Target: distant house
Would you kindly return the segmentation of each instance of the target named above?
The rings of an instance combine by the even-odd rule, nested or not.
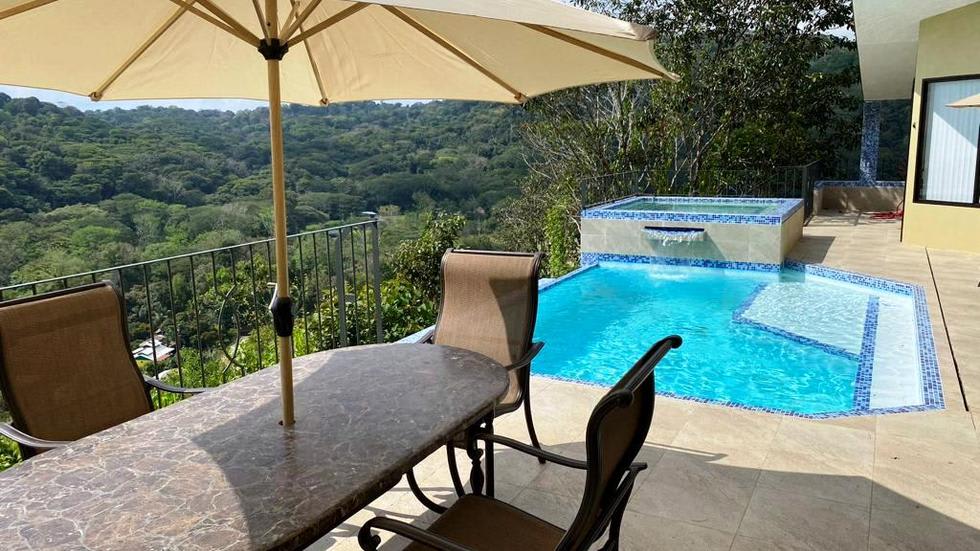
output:
[[[143,341],[137,348],[132,351],[132,356],[138,361],[155,361],[160,362],[168,359],[175,353],[176,349],[166,345],[162,334],[158,333],[153,338]]]
[[[870,105],[883,100],[912,99],[911,134],[907,178],[905,185],[902,241],[916,245],[980,252],[980,160],[977,155],[980,138],[980,108],[954,109],[949,104],[980,93],[980,2],[973,0],[855,0],[854,7],[864,98]],[[866,141],[876,144],[875,132],[868,132],[868,111],[866,106]]]

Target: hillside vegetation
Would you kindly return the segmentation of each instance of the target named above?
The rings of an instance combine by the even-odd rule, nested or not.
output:
[[[241,242],[271,235],[271,202],[267,110],[259,109],[237,113],[160,108],[90,112],[0,94],[0,284],[26,281]],[[290,106],[284,112],[290,231],[319,227],[389,204],[406,211],[438,205],[440,209],[459,212],[479,221],[503,198],[515,193],[517,181],[527,173],[516,130],[525,113],[519,108],[474,103],[434,102],[409,106],[365,103],[317,108]]]

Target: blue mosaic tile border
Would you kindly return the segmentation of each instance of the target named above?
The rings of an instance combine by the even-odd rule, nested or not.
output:
[[[787,259],[784,263],[784,267],[788,269],[801,272],[805,274],[870,288],[880,291],[888,292],[905,296],[913,296],[916,288],[921,289],[921,287],[913,284],[850,272],[817,264],[810,264],[791,259]]]
[[[598,219],[681,222],[731,224],[779,225],[803,207],[802,199],[772,199],[717,197],[686,197],[637,195],[591,207],[581,212],[582,219]],[[779,205],[779,210],[773,214],[757,215],[684,213],[674,212],[616,210],[612,209],[635,202],[652,198],[664,203],[687,204],[764,204]]]
[[[879,307],[879,298],[872,296],[868,303],[864,327],[858,370],[855,383],[854,410],[859,411],[870,411],[870,405],[875,349],[875,343],[877,334]]]
[[[928,306],[924,289],[920,286],[914,286],[913,293],[914,306],[916,318],[918,341],[919,360],[924,398],[924,404],[929,409],[943,409],[945,405],[934,337],[928,311]]]
[[[733,313],[732,320],[735,323],[748,326],[801,344],[815,348],[834,355],[840,356],[852,361],[859,361],[861,356],[835,346],[795,333],[746,318],[744,314],[759,295],[769,284],[765,283],[759,285]],[[865,326],[865,339],[867,335],[867,326]]]
[[[696,267],[726,269],[749,271],[757,271],[775,273],[781,270],[781,264],[759,263],[676,257],[660,257],[640,255],[627,255],[607,253],[580,253],[580,264],[584,266],[605,262],[612,262]]]
[[[918,285],[875,277],[816,264],[810,264],[788,259],[781,267],[806,274],[867,287],[876,290],[912,297],[917,330],[920,374],[923,393],[923,403],[918,405],[883,408],[856,409],[840,412],[814,413],[803,413],[775,408],[767,408],[726,401],[659,391],[658,395],[695,402],[808,419],[823,419],[929,411],[945,407],[938,361],[924,288]],[[726,269],[743,269],[770,272],[780,272],[779,265],[718,261],[699,259],[686,259],[598,253],[581,253],[582,267],[551,283],[544,288],[549,288],[588,269],[594,268],[600,262],[617,262],[690,266]],[[877,332],[878,302],[875,296],[875,307],[872,323],[868,323],[872,316],[866,316],[861,356],[873,358],[874,339],[868,336]],[[572,383],[604,388],[609,386],[548,374],[534,374],[541,377]],[[865,378],[859,365],[858,380],[859,386],[864,386]],[[867,379],[867,400],[870,405],[870,379]],[[866,346],[871,346],[870,356],[865,356]],[[865,391],[856,389],[856,400],[859,392],[863,395]]]

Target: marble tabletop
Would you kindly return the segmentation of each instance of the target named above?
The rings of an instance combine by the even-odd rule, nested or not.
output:
[[[265,369],[219,388],[49,452],[0,473],[0,546],[4,549],[176,549],[187,550],[292,549],[307,546],[396,484],[401,475],[460,430],[482,418],[507,388],[507,374],[499,364],[483,356],[458,349],[424,344],[387,344],[341,349],[296,358],[294,368],[297,421],[294,427],[281,428],[277,367]]]

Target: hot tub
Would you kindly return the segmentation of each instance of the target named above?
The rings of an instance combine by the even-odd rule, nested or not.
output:
[[[718,198],[647,196],[634,196],[588,208],[582,212],[581,233],[582,264],[588,264],[600,261],[621,261],[690,264],[697,265],[778,270],[787,254],[801,237],[804,220],[803,200],[797,199]]]

